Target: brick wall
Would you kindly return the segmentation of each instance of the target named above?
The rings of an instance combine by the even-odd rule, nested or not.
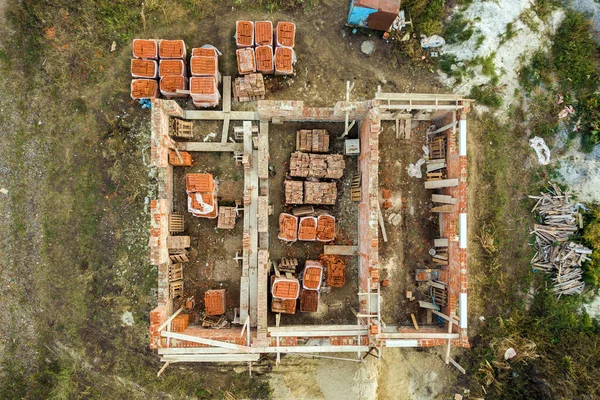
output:
[[[336,103],[334,107],[309,107],[305,106],[303,101],[258,100],[258,115],[261,120],[269,120],[275,117],[281,118],[286,121],[300,121],[315,122],[324,121],[341,122],[345,121],[345,116],[346,110],[349,110],[349,120],[361,120],[366,116],[371,105],[371,101],[351,102],[347,103],[342,101]]]

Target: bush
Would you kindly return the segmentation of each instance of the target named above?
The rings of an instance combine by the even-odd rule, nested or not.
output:
[[[494,87],[487,85],[482,85],[480,86],[474,86],[471,90],[469,97],[475,100],[481,104],[489,107],[493,109],[499,108],[502,104],[502,100]]]
[[[586,225],[585,225],[582,238],[585,244],[593,250],[591,257],[590,255],[591,260],[584,264],[585,273],[584,278],[587,283],[597,287],[600,286],[600,205],[595,205],[586,215]]]
[[[450,21],[446,27],[444,31],[444,36],[448,44],[452,44],[466,41],[470,39],[474,32],[474,30],[470,21],[465,19],[461,13],[457,13],[452,16]]]

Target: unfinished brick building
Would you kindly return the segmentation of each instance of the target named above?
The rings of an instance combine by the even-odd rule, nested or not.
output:
[[[150,314],[150,347],[157,350],[164,362],[196,362],[257,361],[266,354],[273,354],[278,363],[282,353],[348,353],[359,358],[375,349],[379,357],[386,347],[420,347],[445,346],[446,362],[455,363],[450,356],[451,346],[468,347],[467,324],[467,195],[466,120],[470,102],[457,95],[384,93],[379,89],[371,101],[340,101],[330,108],[312,108],[299,101],[258,101],[256,111],[230,111],[230,80],[226,76],[222,111],[183,110],[174,100],[152,100],[152,167],[156,169],[158,181],[158,197],[151,201],[150,251],[152,264],[158,266],[158,305]],[[360,143],[358,162],[361,192],[357,215],[358,239],[354,245],[325,245],[325,254],[349,254],[358,259],[357,304],[355,323],[342,325],[281,325],[279,317],[273,325],[268,325],[269,249],[269,233],[267,228],[269,196],[269,128],[272,123],[285,124],[292,121],[311,122],[335,122],[348,127],[349,121],[356,121]],[[239,153],[244,160],[244,246],[240,261],[240,299],[230,328],[206,329],[199,325],[179,323],[175,333],[172,324],[185,311],[184,307],[175,309],[169,278],[170,266],[175,262],[169,248],[169,219],[173,211],[173,168],[168,157],[175,149],[196,154],[213,151]],[[397,132],[409,133],[411,121],[429,121],[440,118],[448,123],[432,135],[445,146],[436,156],[444,172],[427,179],[424,188],[433,190],[434,200],[445,204],[430,210],[439,216],[440,233],[435,235],[435,246],[443,256],[436,281],[431,284],[442,289],[447,297],[446,305],[433,307],[427,302],[420,302],[442,323],[400,326],[382,319],[379,248],[381,235],[380,228],[379,139],[383,122],[395,122]],[[223,136],[219,142],[177,141],[169,135],[169,121],[172,117],[186,121],[211,120],[224,121]],[[241,124],[243,140],[232,143],[227,136],[229,122]],[[306,298],[303,307],[312,307]]]

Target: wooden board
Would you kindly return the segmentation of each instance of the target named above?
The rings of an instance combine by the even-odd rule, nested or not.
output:
[[[425,183],[425,189],[433,189],[449,187],[454,187],[459,185],[459,179],[457,178],[453,178],[449,179],[443,179],[439,180],[427,181]]]
[[[342,255],[349,256],[358,255],[358,246],[333,245],[324,245],[324,254],[329,255]]]

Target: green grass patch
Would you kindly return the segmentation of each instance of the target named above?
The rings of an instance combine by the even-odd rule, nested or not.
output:
[[[466,19],[462,13],[459,12],[454,14],[447,25],[444,30],[444,36],[448,44],[453,44],[467,41],[471,38],[475,31],[473,27],[472,22]]]
[[[489,85],[481,85],[479,86],[474,86],[470,92],[469,97],[475,100],[479,103],[483,105],[487,106],[493,109],[499,108],[502,104],[502,98],[498,94],[496,88]]]
[[[435,34],[440,34],[442,31],[442,20],[444,17],[444,10],[445,0],[407,0],[402,6],[408,15],[410,15],[413,21],[413,27],[416,32],[420,34],[424,34],[428,36]]]

